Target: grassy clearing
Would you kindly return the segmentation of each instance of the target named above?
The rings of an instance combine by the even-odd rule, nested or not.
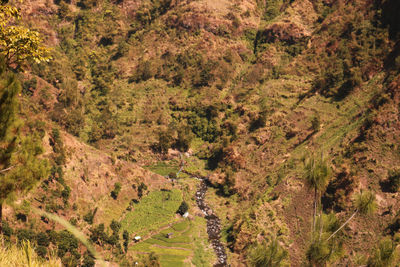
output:
[[[155,237],[147,240],[146,241],[147,243],[155,245],[158,245],[163,247],[174,248],[178,245],[180,249],[181,248],[191,249],[190,241],[189,237],[187,240],[181,240],[189,243],[186,243],[175,241],[166,242]]]
[[[171,173],[177,173],[179,169],[179,166],[178,162],[173,162],[169,163],[163,162],[158,162],[155,164],[150,166],[146,166],[145,168],[151,171],[160,175],[165,176]]]
[[[132,212],[127,213],[125,217],[122,221],[122,229],[127,231],[132,234],[144,235],[151,231],[157,230],[163,225],[173,222],[175,219],[175,214],[182,201],[182,194],[180,190],[174,189],[170,191],[152,191],[137,204],[134,204]]]
[[[184,261],[188,259],[185,257],[173,255],[160,255],[160,259],[161,265],[163,267],[184,267],[189,266],[187,267],[193,266],[188,263]]]
[[[212,248],[208,242],[208,236],[206,230],[206,219],[201,217],[196,217],[193,221],[193,227],[191,228],[192,234],[192,238],[194,253],[191,261],[193,265],[198,266],[207,267],[211,267],[216,260],[215,255]]]
[[[180,223],[175,224],[171,227],[176,231],[177,231],[181,232],[188,229],[189,225],[190,226],[188,221],[186,220]]]

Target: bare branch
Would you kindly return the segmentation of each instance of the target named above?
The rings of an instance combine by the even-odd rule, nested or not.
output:
[[[0,173],[8,171],[15,167],[16,166],[11,166],[5,169],[1,170],[0,169]]]

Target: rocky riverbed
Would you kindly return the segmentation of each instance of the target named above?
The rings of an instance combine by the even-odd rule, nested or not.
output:
[[[207,231],[209,238],[209,240],[212,245],[214,250],[217,257],[217,263],[214,264],[215,267],[227,266],[227,257],[224,245],[220,242],[221,234],[221,227],[220,220],[218,217],[206,203],[205,200],[205,195],[207,191],[207,181],[203,178],[196,193],[196,202],[201,211],[203,212],[207,221]]]

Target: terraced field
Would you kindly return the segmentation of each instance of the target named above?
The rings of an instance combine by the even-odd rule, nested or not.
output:
[[[215,256],[213,250],[208,241],[205,218],[195,215],[196,211],[196,204],[191,198],[196,193],[190,189],[183,190],[176,189],[161,191],[154,191],[143,197],[139,203],[134,204],[130,212],[126,213],[121,222],[123,230],[127,230],[132,237],[138,235],[143,238],[138,243],[130,242],[129,252],[135,255],[154,253],[159,257],[162,266],[170,267],[189,266],[211,266],[215,261]],[[183,199],[189,204],[189,218],[183,218],[175,213]],[[183,179],[177,182],[184,188],[196,188],[197,181],[193,179]],[[169,239],[166,234],[172,234]],[[171,166],[161,166],[164,168]]]
[[[146,236],[164,226],[177,221],[175,214],[182,201],[182,195],[181,191],[177,189],[173,189],[174,190],[156,191],[150,192],[149,194],[141,199],[139,203],[133,205],[132,211],[127,213],[121,223],[123,230],[127,230],[130,234]]]
[[[212,251],[209,246],[206,238],[205,225],[206,223],[204,218],[196,217],[193,219],[195,220],[185,219],[159,231],[158,233],[142,241],[131,246],[130,251],[141,254],[154,252],[160,259],[161,265],[166,267],[171,266],[177,267],[180,266],[192,266],[192,264],[196,266],[211,266],[211,264],[214,260]],[[170,238],[167,237],[167,234],[172,234]]]

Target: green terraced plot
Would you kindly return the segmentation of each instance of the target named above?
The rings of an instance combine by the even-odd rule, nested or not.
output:
[[[189,221],[187,220],[184,221],[179,223],[174,224],[172,227],[175,231],[177,231],[181,232],[187,230],[190,226]]]
[[[148,253],[153,252],[159,256],[160,262],[162,267],[194,266],[189,263],[191,262],[197,266],[211,266],[211,264],[214,261],[213,256],[212,249],[207,247],[208,243],[205,228],[205,219],[197,217],[193,220],[185,219],[183,221],[176,223],[169,228],[160,230],[158,234],[153,235],[152,237],[131,246],[129,250],[139,253]],[[167,236],[168,232],[173,234],[169,239]]]
[[[134,204],[132,211],[126,214],[125,218],[122,221],[122,228],[132,234],[143,236],[151,231],[159,229],[162,226],[175,220],[175,214],[182,201],[182,194],[180,190],[174,189],[170,191],[157,191],[151,192],[146,197],[142,198],[138,204]]]
[[[164,163],[166,162],[158,162],[158,163],[144,168],[148,169],[153,172],[159,174],[163,176],[169,175],[171,173],[177,173],[179,169],[178,163],[176,162],[175,161],[175,165]]]

